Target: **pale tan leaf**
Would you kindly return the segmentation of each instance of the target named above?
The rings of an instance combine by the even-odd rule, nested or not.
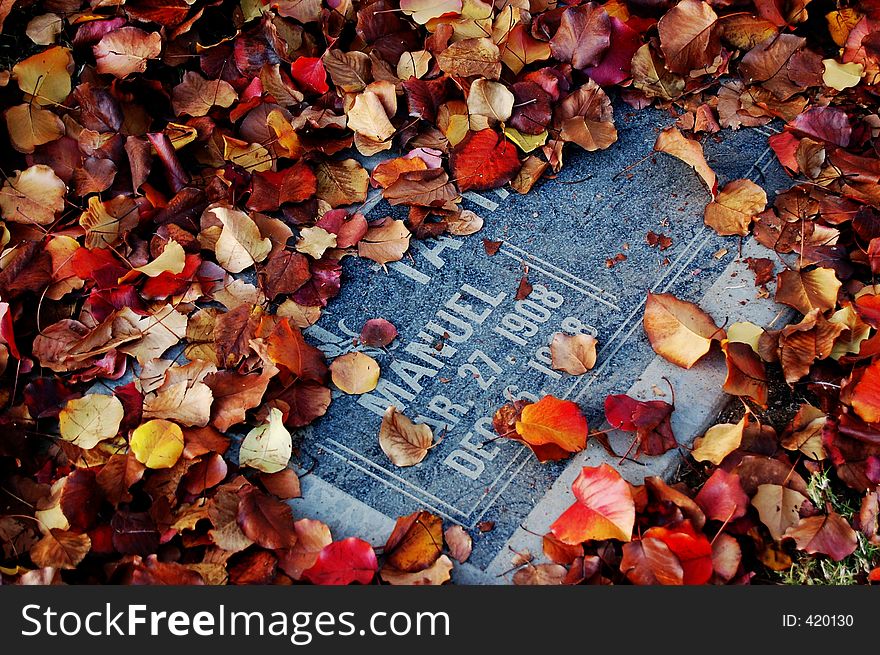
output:
[[[412,466],[420,462],[424,459],[433,443],[433,435],[430,427],[425,424],[415,424],[407,417],[398,411],[396,407],[390,406],[384,414],[379,434],[379,444],[383,451],[396,466],[405,467]]]

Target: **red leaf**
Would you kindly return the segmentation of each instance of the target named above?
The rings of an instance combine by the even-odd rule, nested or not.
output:
[[[461,190],[487,190],[497,188],[510,181],[519,169],[520,165],[515,145],[501,138],[493,129],[485,129],[471,135],[455,149],[450,159],[456,181]]]
[[[712,548],[708,538],[702,533],[696,532],[689,520],[685,520],[672,529],[664,527],[652,527],[644,533],[644,538],[655,538],[664,542],[680,561],[683,571],[683,584],[690,585],[706,584],[713,575]]]
[[[356,582],[360,584],[369,584],[373,579],[378,568],[378,562],[372,546],[367,542],[357,538],[351,537],[343,540],[334,542],[324,547],[319,554],[315,564],[310,568],[303,572],[302,577],[314,584],[323,585],[346,585]]]
[[[640,401],[624,394],[606,396],[604,407],[607,421],[611,426],[624,431],[637,433],[637,454],[642,453],[653,456],[663,454],[677,445],[671,426],[671,414],[674,409],[673,405],[660,400],[648,401]]]
[[[302,90],[317,94],[325,94],[329,89],[326,79],[326,72],[323,64],[321,58],[305,57],[300,57],[291,64],[291,75],[298,84]]]
[[[728,473],[719,467],[712,475],[697,495],[695,501],[705,513],[707,518],[727,522],[745,516],[749,503],[749,499],[739,482],[739,476],[734,473]]]

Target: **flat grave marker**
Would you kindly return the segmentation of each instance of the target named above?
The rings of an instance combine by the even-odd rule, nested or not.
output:
[[[558,176],[542,181],[526,196],[503,190],[465,194],[464,205],[483,216],[486,226],[476,235],[415,241],[406,258],[384,268],[365,260],[345,258],[342,291],[305,335],[331,358],[358,348],[375,358],[383,369],[378,388],[369,394],[350,396],[335,390],[328,414],[303,431],[302,450],[315,461],[295,511],[327,520],[336,533],[386,536],[394,518],[424,508],[468,529],[475,537],[470,570],[502,572],[507,541],[523,537],[520,528],[551,488],[564,496],[564,473],[609,458],[593,446],[572,461],[541,465],[524,445],[496,437],[491,422],[494,411],[507,400],[551,394],[579,402],[594,431],[603,423],[602,403],[608,393],[624,393],[661,369],[640,326],[646,291],[665,292],[702,304],[720,324],[741,319],[741,311],[766,324],[780,311],[769,301],[757,300],[752,278],[742,275],[733,284],[724,280],[742,267],[739,238],[722,238],[703,225],[702,212],[709,199],[707,189],[687,165],[660,153],[632,167],[650,153],[659,128],[672,121],[664,112],[617,107],[614,114],[620,140],[606,151],[588,153],[572,147]],[[724,132],[705,141],[706,158],[723,182],[748,176],[772,192],[786,188],[789,181],[766,146],[768,128]],[[413,420],[430,424],[439,443],[417,467],[394,467],[377,444],[382,413],[392,403]],[[589,332],[600,341],[596,368],[577,377],[550,368],[549,343],[555,332]],[[720,385],[714,384],[690,406],[676,405],[678,441],[688,443],[705,427],[696,418],[721,401]],[[357,346],[356,338],[365,320],[384,317],[396,326],[400,334],[387,350]],[[673,239],[665,251],[646,242],[649,230]],[[397,212],[381,202],[367,216],[372,219]],[[526,298],[515,299],[523,275],[534,288]],[[484,248],[483,239],[502,243],[491,257]],[[635,465],[628,476],[640,477]],[[700,375],[702,362],[690,372]]]

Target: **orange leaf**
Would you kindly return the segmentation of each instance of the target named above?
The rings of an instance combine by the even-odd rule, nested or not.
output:
[[[725,332],[718,327],[710,316],[693,303],[680,300],[669,294],[653,294],[649,292],[645,307],[644,328],[654,351],[668,361],[688,370],[709,351],[713,339],[722,338]]]
[[[635,520],[635,507],[628,483],[613,468],[606,464],[596,467],[584,467],[572,486],[577,501],[570,507],[553,523],[550,530],[561,542],[568,544],[576,544],[589,540],[616,539],[622,541],[630,541]]]
[[[588,429],[587,422],[576,403],[571,401],[558,399],[549,395],[536,402],[524,407],[520,419],[516,423],[516,431],[528,445],[554,444],[569,452],[577,452],[585,448]]]

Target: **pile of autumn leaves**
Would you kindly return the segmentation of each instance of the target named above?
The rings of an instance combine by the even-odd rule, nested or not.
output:
[[[809,470],[832,465],[840,479],[865,497],[858,529],[876,541],[880,377],[878,293],[864,282],[880,268],[876,97],[880,55],[876,9],[853,7],[810,17],[806,2],[759,1],[742,9],[692,0],[663,4],[613,2],[551,6],[540,1],[491,4],[482,0],[275,1],[207,3],[178,0],[131,0],[110,9],[68,0],[23,7],[3,2],[0,21],[21,26],[28,54],[0,76],[8,141],[23,158],[0,187],[3,255],[0,264],[0,348],[6,381],[0,462],[8,504],[0,523],[3,575],[25,582],[88,581],[218,583],[354,582],[441,583],[470,552],[470,536],[422,511],[400,519],[378,562],[373,546],[357,538],[334,541],[323,522],[294,518],[285,500],[299,496],[289,431],[323,416],[330,403],[329,381],[346,394],[370,391],[381,373],[373,360],[358,352],[327,362],[301,335],[339,290],[342,257],[356,255],[383,264],[403,258],[412,238],[477,232],[483,220],[460,206],[462,192],[503,186],[527,193],[546,171],[562,167],[566,142],[593,151],[617,140],[607,86],[636,108],[658,103],[678,114],[677,125],[661,132],[654,147],[691,165],[711,192],[705,223],[723,235],[755,235],[785,258],[775,295],[805,317],[776,333],[743,323],[721,328],[697,307],[662,294],[648,296],[644,326],[655,351],[679,366],[691,367],[718,342],[729,364],[724,390],[760,407],[767,405],[766,363],[779,361],[790,384],[810,380],[821,407],[804,406],[780,437],[749,414],[737,425],[715,426],[696,444],[694,458],[718,466],[698,494],[653,480],[633,488],[608,466],[585,470],[574,485],[576,502],[553,526],[543,545],[553,564],[533,565],[528,554],[518,554],[516,582],[723,582],[748,580],[754,558],[773,569],[787,566],[789,544],[839,559],[854,549],[855,533],[840,516],[808,502],[797,460]],[[762,189],[743,179],[720,189],[695,137],[776,119],[788,123],[770,142],[782,164],[810,181],[778,196],[770,209]],[[495,418],[498,433],[525,442],[543,462],[584,449],[589,429],[577,406],[548,396],[537,403],[505,406]],[[610,425],[633,434],[631,457],[657,456],[677,445],[669,423],[672,404],[613,395],[604,404]],[[391,408],[383,420],[379,441],[392,463],[409,467],[428,455],[433,435]],[[583,375],[595,362],[595,341],[559,334],[551,348],[556,369]],[[356,210],[372,187],[409,212],[408,219],[368,222]],[[388,321],[365,325],[359,341],[386,346],[396,333]],[[762,294],[774,276],[773,260],[751,261]],[[237,468],[225,458],[231,428],[244,433]],[[393,149],[404,153],[367,170],[352,154],[372,156]]]

